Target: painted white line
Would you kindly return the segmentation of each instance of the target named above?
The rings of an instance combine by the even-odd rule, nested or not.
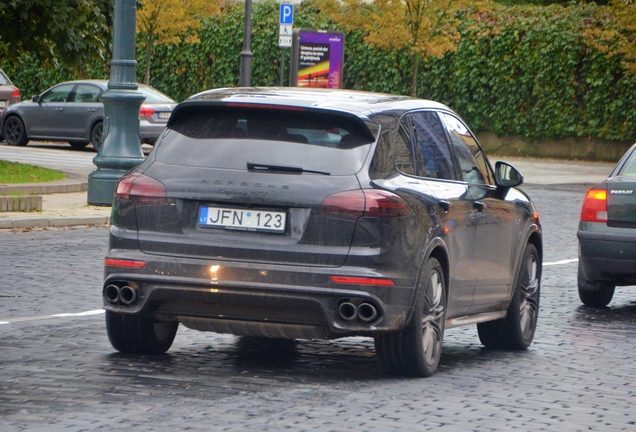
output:
[[[0,325],[3,324],[10,324],[36,321],[52,319],[60,318],[75,317],[80,317],[98,315],[106,313],[102,308],[98,310],[94,310],[77,313],[64,313],[45,316],[33,317],[23,317],[19,318],[11,319],[7,321],[0,321]]]
[[[568,259],[551,262],[543,263],[543,266],[562,265],[573,263],[575,263],[579,261],[578,258],[576,259]]]
[[[98,315],[104,314],[106,310],[100,309],[96,310],[92,310],[78,313],[63,313],[40,317],[35,317],[17,318],[13,320],[7,321],[0,321],[0,325],[4,325],[13,323],[34,321],[58,318],[75,317],[80,317]],[[578,262],[578,259],[567,259],[551,262],[543,263],[543,266],[564,265],[573,263]]]
[[[102,314],[105,312],[102,308],[98,310],[94,310],[78,313],[64,313],[51,315],[51,317],[65,317],[84,316],[97,315]]]

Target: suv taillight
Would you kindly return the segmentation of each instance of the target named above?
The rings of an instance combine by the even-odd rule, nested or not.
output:
[[[363,190],[355,190],[337,193],[329,196],[324,199],[321,209],[321,214],[326,217],[349,220],[356,220],[361,217],[399,217],[408,215],[411,211],[411,207],[401,198],[397,195],[391,192],[373,189],[365,189]]]
[[[11,93],[11,98],[15,98],[19,99],[21,95],[19,89],[13,89]]]
[[[607,222],[607,193],[606,189],[594,188],[588,191],[582,207],[581,216],[581,221],[590,222]]]
[[[148,176],[137,173],[132,173],[122,177],[117,183],[115,195],[119,199],[128,200],[132,201],[137,205],[159,205],[167,203],[167,196],[165,186],[160,182]]]

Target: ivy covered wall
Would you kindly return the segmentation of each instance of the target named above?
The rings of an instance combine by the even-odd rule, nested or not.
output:
[[[506,136],[514,135],[532,139],[550,139],[568,137],[590,138],[621,142],[636,141],[636,76],[626,74],[620,57],[609,57],[587,43],[586,32],[593,26],[612,26],[612,21],[602,22],[601,6],[591,4],[540,7],[518,6],[466,11],[460,30],[462,37],[457,51],[438,59],[425,59],[421,62],[418,96],[433,99],[448,105],[464,117],[474,130],[487,131]],[[152,85],[179,101],[206,89],[238,85],[242,46],[243,4],[228,5],[219,17],[206,18],[198,32],[200,42],[196,44],[182,43],[157,47],[154,55],[151,78]],[[410,94],[411,61],[406,51],[383,50],[366,44],[360,31],[345,34],[344,88],[403,94]],[[266,0],[253,4],[252,58],[252,86],[274,86],[279,84],[278,3]],[[0,64],[20,88],[24,100],[58,82],[79,77],[77,73],[61,65],[36,63],[25,54],[20,65],[7,67]],[[312,2],[305,2],[296,9],[294,28],[337,29]],[[107,62],[99,63],[87,67],[89,78],[108,78]],[[285,84],[289,78],[289,51],[286,51]],[[146,54],[140,49],[137,54],[139,64],[144,64]],[[140,82],[143,72],[138,68]]]

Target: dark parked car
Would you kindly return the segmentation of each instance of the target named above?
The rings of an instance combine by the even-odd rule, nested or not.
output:
[[[513,166],[498,161],[494,171],[465,123],[450,109],[438,103],[393,95],[333,90],[240,88],[208,91],[192,97],[175,108],[166,130],[145,162],[119,180],[114,201],[103,289],[108,337],[115,348],[124,353],[161,354],[171,347],[179,323],[193,329],[265,338],[306,339],[360,335],[373,337],[381,369],[392,374],[429,376],[437,369],[445,329],[477,323],[481,343],[492,348],[525,349],[531,344],[537,323],[542,256],[542,239],[538,215],[529,198],[517,188],[523,177]]]
[[[84,80],[61,83],[32,98],[32,100],[13,105],[3,111],[0,126],[7,143],[11,145],[24,146],[31,140],[65,141],[75,148],[85,148],[90,142],[97,151],[101,144],[104,116],[104,108],[101,99],[102,93],[107,90],[108,80]],[[154,88],[140,84],[138,89],[146,98],[140,109],[140,142],[154,143],[164,130],[176,102]]]
[[[616,286],[636,285],[636,145],[634,145],[621,159],[606,180],[589,190],[584,201],[577,235],[579,242],[578,290],[581,301],[586,305],[594,307],[604,307],[611,302]]]

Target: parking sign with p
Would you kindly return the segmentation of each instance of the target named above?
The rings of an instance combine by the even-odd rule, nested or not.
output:
[[[294,8],[293,4],[280,4],[280,24],[283,25],[292,25],[293,23],[293,16]]]

